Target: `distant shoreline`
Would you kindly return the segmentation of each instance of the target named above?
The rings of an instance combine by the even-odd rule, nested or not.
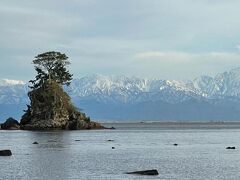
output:
[[[178,125],[177,124],[181,125],[182,124],[187,124],[185,125],[190,124],[188,125],[195,124],[220,124],[218,125],[223,124],[239,124],[240,126],[240,120],[238,121],[176,121],[178,120],[174,121],[153,121],[149,120],[143,121],[132,120],[134,121],[127,120],[129,121],[121,120],[123,121],[119,120],[115,121],[114,120],[110,121],[96,120],[96,121],[106,124],[114,124],[112,123],[117,124],[174,124]]]
[[[240,121],[199,121],[193,121],[144,121],[136,121],[132,122],[126,121],[118,122],[120,121],[117,121],[113,122],[101,122],[102,125],[106,127],[114,127],[117,129],[123,130],[132,129],[139,130],[137,129],[142,129],[149,130],[147,129],[158,130],[185,130],[190,129],[188,130],[195,129],[203,130],[212,129],[240,129]]]

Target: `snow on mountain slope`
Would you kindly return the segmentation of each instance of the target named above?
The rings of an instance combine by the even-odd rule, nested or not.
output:
[[[79,79],[74,79],[69,87],[64,87],[71,97],[75,105],[81,108],[93,118],[98,119],[145,119],[158,120],[160,119],[169,120],[237,120],[240,116],[240,87],[240,67],[227,72],[218,74],[214,77],[206,76],[202,76],[190,81],[163,80],[159,79],[145,79],[133,77],[93,75],[83,77]],[[29,102],[27,95],[28,90],[28,85],[21,81],[9,80],[0,80],[0,118],[6,118],[10,115],[20,118],[23,110]]]
[[[18,104],[25,103],[25,105],[28,101],[27,97],[28,87],[23,81],[13,80],[3,79],[1,80],[0,81],[0,104]]]
[[[240,67],[227,72],[218,74],[214,77],[206,76],[202,76],[191,81],[186,82],[173,80],[147,79],[143,79],[134,77],[116,76],[90,75],[78,79],[74,79],[70,87],[66,87],[66,90],[75,101],[83,99],[91,99],[99,102],[112,103],[135,103],[151,101],[153,102],[158,101],[162,101],[173,104],[179,103],[193,99],[221,99],[225,97],[240,97]],[[4,80],[0,80],[0,103],[14,103],[27,102],[27,94],[28,88],[26,84],[22,81],[2,79]]]
[[[240,68],[235,68],[237,69],[232,69],[231,71],[218,74],[214,77],[204,76],[202,76],[194,80],[193,81],[193,90],[201,94],[206,97],[213,98],[231,96],[240,96]]]
[[[100,101],[104,101],[108,102],[111,101],[117,101],[125,103],[131,103],[151,100],[156,101],[156,93],[160,94],[157,98],[171,102],[175,102],[178,98],[182,99],[182,96],[179,94],[185,94],[194,93],[189,89],[181,82],[174,81],[152,80],[142,79],[134,77],[130,78],[123,76],[108,76],[96,75],[92,75],[79,79],[75,79],[72,83],[70,88],[67,88],[68,92],[70,93],[72,97],[79,98],[83,97],[88,98],[96,99]]]

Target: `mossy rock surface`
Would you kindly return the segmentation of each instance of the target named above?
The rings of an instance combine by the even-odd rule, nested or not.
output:
[[[71,103],[71,99],[68,95],[59,84],[53,81],[47,80],[42,86],[37,89],[35,89],[28,93],[31,103],[25,113],[22,117],[20,124],[21,124],[21,129],[32,130],[41,130],[62,129],[76,130],[79,129],[99,129],[103,128],[99,123],[93,122],[85,114],[81,112]]]

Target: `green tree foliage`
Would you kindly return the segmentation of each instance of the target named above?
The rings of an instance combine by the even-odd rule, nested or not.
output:
[[[45,82],[49,80],[50,81],[54,81],[62,85],[70,85],[72,78],[72,76],[66,68],[66,66],[70,64],[66,55],[59,52],[52,51],[48,52],[47,52],[37,55],[33,61],[34,66],[37,73],[35,80],[28,81],[33,84],[30,88],[35,89],[39,87]]]

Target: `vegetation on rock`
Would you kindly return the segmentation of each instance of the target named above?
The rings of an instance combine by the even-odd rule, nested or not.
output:
[[[43,85],[46,81],[51,80],[52,80],[62,85],[70,85],[72,78],[72,76],[66,68],[66,66],[70,64],[66,55],[59,52],[52,51],[48,52],[47,52],[37,55],[33,61],[34,66],[37,73],[36,78],[37,79],[28,81],[34,85],[30,88],[35,89]]]
[[[102,126],[98,123],[90,121],[90,117],[88,117],[83,113],[78,110],[71,102],[71,100],[67,93],[63,90],[62,85],[69,85],[73,76],[67,71],[66,66],[71,63],[67,60],[67,56],[58,52],[48,52],[36,56],[36,58],[33,62],[35,65],[35,69],[38,73],[35,80],[29,81],[33,84],[32,89],[33,90],[28,93],[31,103],[23,116],[20,123],[22,129],[37,130],[62,129],[71,129],[69,130],[83,129],[102,128]]]

